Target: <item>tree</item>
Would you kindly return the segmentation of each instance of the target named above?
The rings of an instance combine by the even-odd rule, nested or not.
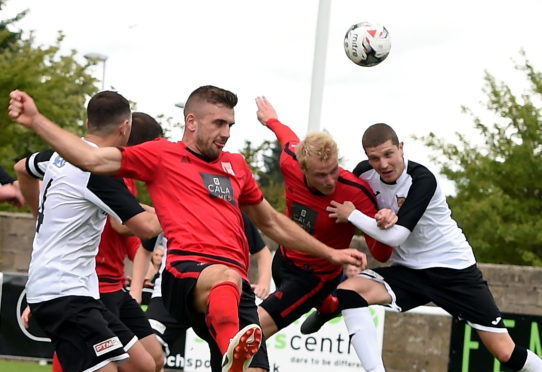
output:
[[[284,183],[279,165],[279,160],[282,149],[278,141],[263,141],[258,147],[253,147],[252,142],[246,139],[243,149],[239,152],[245,157],[263,192],[265,197],[274,208],[285,213],[286,205],[284,195]]]
[[[18,125],[13,124],[8,115],[7,111],[9,93],[15,89],[25,90],[39,103],[40,111],[62,127],[79,134],[83,134],[86,114],[85,104],[89,97],[98,91],[96,86],[97,80],[87,70],[94,63],[88,62],[81,64],[77,62],[75,49],[65,55],[60,52],[63,35],[60,31],[54,46],[35,46],[35,39],[31,32],[27,38],[23,37],[21,32],[11,32],[7,28],[27,13],[23,12],[16,17],[7,21],[0,22],[0,98],[0,133],[0,165],[13,175],[13,166],[15,162],[33,152],[42,150],[48,146],[36,135],[31,131]],[[0,0],[0,9],[5,2]],[[2,205],[2,210],[11,209]]]
[[[484,139],[484,145],[479,147],[471,143],[464,135],[457,133],[459,144],[451,144],[431,133],[422,139],[426,145],[435,150],[445,158],[436,156],[432,159],[441,165],[443,174],[455,183],[457,194],[448,200],[455,218],[465,232],[480,262],[542,266],[542,141],[541,110],[542,88],[542,74],[534,69],[522,51],[523,63],[515,65],[517,70],[524,72],[529,86],[528,91],[520,96],[515,95],[507,84],[496,79],[486,71],[484,92],[487,96],[487,109],[494,114],[494,122],[490,124],[476,116],[470,109],[464,107],[463,111],[474,118],[474,126]]]

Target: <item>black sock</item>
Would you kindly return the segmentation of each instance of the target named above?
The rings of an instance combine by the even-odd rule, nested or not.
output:
[[[368,307],[368,302],[364,298],[355,291],[351,290],[339,289],[337,291],[337,297],[339,301],[339,307],[341,310],[353,308]]]
[[[527,358],[527,349],[524,348],[520,346],[516,345],[508,361],[501,364],[515,371],[517,371],[521,370],[524,366],[526,362]]]

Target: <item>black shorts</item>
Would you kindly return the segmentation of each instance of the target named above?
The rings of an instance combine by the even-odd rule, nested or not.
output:
[[[376,268],[373,270],[383,278],[371,275],[371,270],[364,271],[361,275],[371,277],[379,282],[382,278],[388,287],[388,291],[392,297],[391,307],[399,311],[406,311],[431,302],[442,308],[455,317],[466,321],[474,328],[479,330],[500,333],[507,332],[500,312],[486,282],[483,278],[481,271],[475,265],[462,269],[443,268],[413,269],[398,265],[387,267]]]
[[[188,261],[180,261],[173,264],[174,268],[184,277],[176,277],[167,270],[164,270],[162,276],[162,294],[165,307],[174,318],[178,321],[181,326],[192,327],[195,333],[209,344],[211,367],[212,371],[221,372],[222,355],[218,347],[209,332],[205,320],[205,314],[196,312],[193,306],[193,291],[200,273],[204,269],[211,264]],[[243,280],[243,285],[238,312],[239,317],[240,329],[250,324],[260,324],[257,311],[257,307],[255,303],[255,296],[248,281]],[[269,366],[265,342],[263,338],[260,349],[254,356],[250,366],[254,368],[261,368],[269,370]]]
[[[65,371],[75,372],[89,369],[94,370],[102,367],[111,362],[118,362],[126,360],[129,356],[127,352],[137,341],[135,335],[123,324],[98,300],[84,296],[67,296],[39,303],[29,304],[33,317],[51,339],[59,360]]]
[[[186,331],[187,327],[180,324],[167,310],[164,305],[162,297],[152,297],[150,300],[146,313],[152,328],[154,332],[165,351],[168,356],[169,354],[169,348],[181,337],[183,337]]]
[[[121,290],[114,292],[100,294],[100,299],[104,304],[106,308],[110,311],[118,318],[140,339],[142,339],[153,334],[153,331],[147,317],[139,305],[125,289],[121,289]]]
[[[289,260],[283,257],[279,248],[275,253],[272,265],[272,273],[276,286],[276,290],[267,297],[260,305],[264,309],[267,311],[277,326],[279,330],[284,328],[298,319],[312,308],[318,306],[337,286],[340,282],[342,277],[342,272],[329,280],[329,276],[318,275],[310,271],[305,270],[295,265]]]

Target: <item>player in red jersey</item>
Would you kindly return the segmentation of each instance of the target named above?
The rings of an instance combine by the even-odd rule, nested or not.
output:
[[[235,121],[234,108],[237,103],[237,96],[229,91],[212,86],[202,86],[190,94],[185,107],[185,126],[182,142],[174,143],[161,139],[132,147],[120,148],[114,147],[94,149],[83,142],[75,135],[62,129],[39,113],[31,97],[24,92],[12,91],[8,113],[15,121],[32,129],[69,161],[89,171],[139,179],[146,183],[168,242],[167,262],[162,284],[164,301],[170,312],[181,322],[188,322],[201,337],[216,344],[223,356],[222,372],[246,371],[254,356],[253,370],[265,371],[269,368],[253,295],[247,276],[249,258],[248,245],[243,230],[241,208],[266,235],[283,245],[327,259],[335,264],[348,263],[366,267],[366,256],[355,249],[336,250],[314,239],[289,218],[273,209],[264,198],[245,160],[241,155],[223,151]]]
[[[258,120],[274,132],[283,149],[280,158],[280,168],[284,178],[287,215],[320,241],[336,249],[342,249],[349,246],[356,230],[355,226],[349,223],[338,224],[329,217],[326,208],[332,200],[343,200],[352,202],[373,217],[376,213],[376,201],[369,185],[350,172],[339,167],[337,145],[328,134],[321,132],[311,133],[302,142],[290,128],[278,121],[276,110],[264,96],[256,99]],[[258,312],[265,337],[269,337],[296,320],[315,306],[328,320],[339,314],[337,298],[330,294],[340,282],[343,274],[343,266],[331,263],[321,258],[312,256],[300,251],[290,249],[289,245],[281,245],[275,254],[273,261],[273,276],[277,289],[261,303]],[[392,248],[365,235],[368,248],[375,258],[383,262],[389,258]]]

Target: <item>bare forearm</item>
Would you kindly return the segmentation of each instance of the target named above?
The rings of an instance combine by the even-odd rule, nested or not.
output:
[[[278,243],[283,245],[291,249],[297,250],[319,257],[327,259],[329,258],[331,248],[316,239],[310,235],[298,225],[285,215],[277,212],[274,217],[274,223],[270,226],[260,227],[263,233]]]
[[[114,174],[120,167],[121,154],[119,150],[114,148],[96,148],[83,141],[74,134],[61,128],[43,115],[37,114],[32,123],[32,129],[45,141],[67,161],[79,167],[84,170],[102,174]]]
[[[132,278],[130,290],[131,295],[139,302],[141,301],[142,292],[144,284],[145,276],[148,270],[151,259],[152,252],[148,251],[141,246],[140,245],[134,258],[132,272]]]

